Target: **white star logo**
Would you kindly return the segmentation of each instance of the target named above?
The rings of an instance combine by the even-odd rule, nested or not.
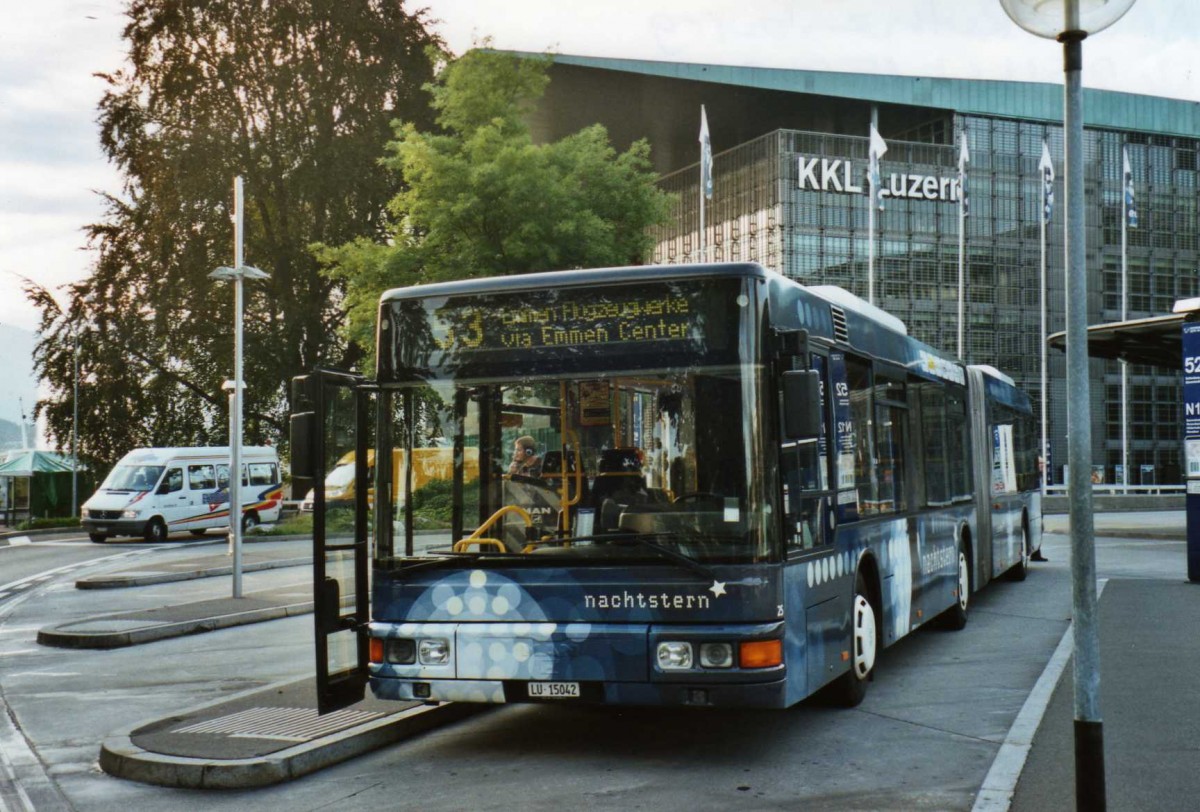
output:
[[[714,580],[713,584],[708,591],[712,592],[715,598],[726,594],[725,583]]]

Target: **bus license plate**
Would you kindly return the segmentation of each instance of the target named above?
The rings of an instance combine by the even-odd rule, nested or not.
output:
[[[580,694],[579,682],[529,682],[528,687],[528,695],[532,698],[579,698]]]

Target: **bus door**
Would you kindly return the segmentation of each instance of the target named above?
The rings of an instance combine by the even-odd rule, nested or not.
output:
[[[816,371],[820,377],[823,421],[821,436],[814,440],[792,441],[784,439],[780,449],[780,469],[782,480],[783,511],[785,518],[785,545],[789,551],[825,549],[832,544],[833,537],[828,434],[827,359],[814,353],[810,357],[809,369]]]
[[[370,397],[362,377],[345,372],[318,369],[309,375],[294,379],[291,430],[293,478],[310,479],[313,492],[313,583],[318,712],[324,714],[363,700],[367,679],[369,602],[368,579],[368,410]],[[326,474],[352,452],[356,484],[353,501],[326,500]]]

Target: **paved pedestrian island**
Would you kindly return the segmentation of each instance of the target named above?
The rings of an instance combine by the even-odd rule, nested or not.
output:
[[[152,563],[126,569],[119,572],[95,574],[78,579],[74,585],[79,589],[109,589],[148,585],[228,575],[232,574],[232,558],[227,552],[170,561]],[[307,565],[311,563],[311,550],[299,555],[296,550],[270,551],[244,550],[242,557],[242,572],[246,573],[278,568]]]
[[[140,725],[108,737],[101,746],[100,767],[110,775],[162,786],[203,789],[247,788],[281,783],[380,748],[425,731],[488,710],[486,705],[447,704],[428,706],[417,703],[383,702],[370,697],[348,708],[322,716],[317,715],[314,677],[266,687]]]
[[[1200,632],[1200,585],[1180,580],[1172,581],[1145,579],[1108,580],[1099,599],[1100,656],[1100,708],[1103,723],[1106,797],[1110,810],[1195,810],[1200,808]],[[1010,807],[1017,812],[1075,808],[1072,663],[1068,663],[1037,729]]]
[[[313,607],[310,579],[301,577],[302,583],[266,590],[245,593],[241,598],[226,597],[160,607],[100,615],[42,628],[38,634],[38,642],[44,645],[67,648],[107,649],[143,644],[159,640],[310,613]],[[232,570],[231,557],[221,553],[136,565],[117,572],[87,576],[76,581],[76,587],[82,589],[115,589],[229,575]],[[271,551],[243,551],[243,572],[280,568],[309,566],[312,554],[297,555],[298,550],[285,548]]]
[[[309,613],[313,610],[311,584],[305,583],[269,590],[247,593],[240,598],[226,597],[155,608],[113,613],[72,621],[40,629],[36,640],[43,645],[66,648],[107,649],[137,645],[155,641]]]

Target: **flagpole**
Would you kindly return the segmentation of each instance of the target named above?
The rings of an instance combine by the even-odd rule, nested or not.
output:
[[[877,190],[874,177],[869,177],[870,189],[870,194],[868,206],[868,303],[875,305],[875,276],[874,272],[875,258],[875,239]]]
[[[1128,159],[1127,146],[1123,146],[1122,155],[1123,160],[1122,189],[1121,195],[1122,205],[1121,256],[1121,322],[1127,321],[1128,288],[1127,265],[1127,233],[1129,218],[1129,204],[1127,192],[1132,185],[1131,169]],[[1126,494],[1129,481],[1128,445],[1128,364],[1123,358],[1120,362],[1121,378],[1121,422],[1122,468],[1121,486]]]
[[[868,173],[868,181],[870,186],[868,210],[868,301],[871,305],[875,305],[875,274],[874,269],[876,248],[875,244],[876,208],[880,200],[878,186],[879,181],[878,162],[878,157],[875,153],[874,139],[877,135],[878,125],[878,108],[872,104],[871,109],[870,131],[871,137],[868,144],[869,160],[873,168]]]
[[[711,198],[712,190],[712,158],[711,143],[706,114],[705,107],[701,104],[701,126],[699,141],[701,147],[700,168],[699,199],[699,243],[700,263],[707,262],[706,246],[705,205],[706,198]]]
[[[964,331],[965,285],[964,258],[965,244],[965,222],[966,218],[965,203],[966,194],[965,185],[965,177],[966,171],[965,164],[966,134],[964,129],[961,134],[961,146],[959,162],[959,186],[958,203],[959,225],[958,288],[958,317],[957,340],[957,356],[959,360],[964,360]]]
[[[1047,174],[1045,164],[1048,157],[1048,148],[1044,142],[1041,184],[1042,209],[1040,216],[1040,317],[1041,324],[1040,345],[1041,374],[1040,378],[1041,456],[1042,463],[1041,480],[1041,492],[1044,499],[1047,494],[1050,472],[1050,463],[1048,451],[1047,424],[1048,381],[1047,358],[1047,232],[1048,217],[1047,204]]]

